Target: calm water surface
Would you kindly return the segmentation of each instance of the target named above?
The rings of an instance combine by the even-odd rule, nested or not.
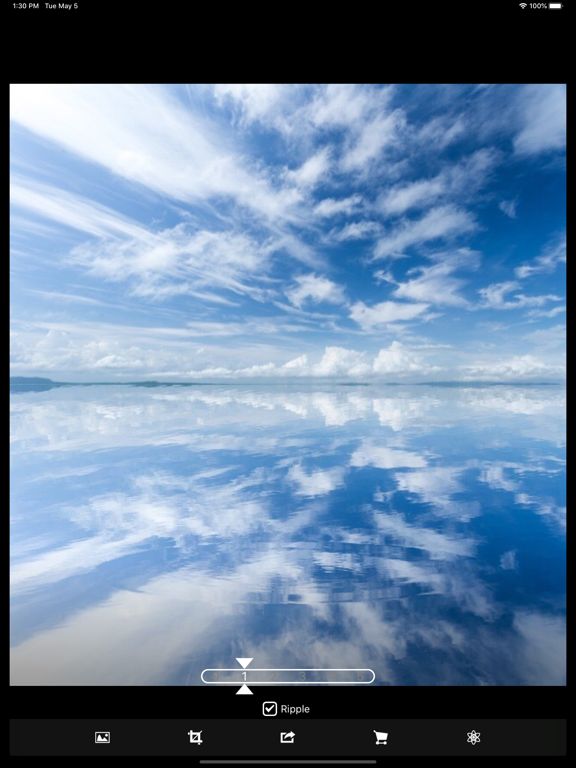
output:
[[[11,683],[18,685],[199,685],[203,668],[236,666],[235,657],[253,657],[258,668],[372,668],[380,685],[565,685],[565,531],[564,390],[556,386],[415,387],[341,386],[217,386],[183,387],[90,386],[11,395],[12,426],[11,509]]]

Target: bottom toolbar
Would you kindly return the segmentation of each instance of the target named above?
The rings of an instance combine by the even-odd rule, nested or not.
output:
[[[208,765],[213,760],[252,757],[271,757],[290,760],[307,757],[330,758],[348,757],[377,759],[389,756],[464,756],[468,755],[505,756],[562,756],[566,754],[566,720],[494,720],[478,719],[440,720],[396,720],[383,717],[361,720],[311,720],[295,722],[287,719],[218,720],[197,718],[172,720],[151,720],[109,719],[101,717],[96,719],[60,720],[11,720],[10,754],[14,756],[188,756]]]

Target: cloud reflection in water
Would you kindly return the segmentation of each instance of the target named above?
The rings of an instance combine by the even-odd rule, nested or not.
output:
[[[21,394],[12,398],[12,684],[199,684],[203,667],[229,666],[235,656],[253,656],[261,667],[371,667],[379,685],[564,685],[565,628],[564,390],[558,387],[303,387],[222,386],[166,388],[92,387]]]

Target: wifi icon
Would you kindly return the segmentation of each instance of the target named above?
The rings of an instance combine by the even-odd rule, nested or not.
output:
[[[525,3],[521,3],[519,4],[522,9],[523,9],[528,5]]]

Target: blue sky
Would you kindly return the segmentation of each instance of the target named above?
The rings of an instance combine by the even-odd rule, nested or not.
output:
[[[564,85],[182,85],[15,85],[11,87],[11,375],[40,375],[70,381],[190,380],[275,380],[312,377],[380,381],[537,381],[563,379],[565,359],[565,149],[566,93]]]

